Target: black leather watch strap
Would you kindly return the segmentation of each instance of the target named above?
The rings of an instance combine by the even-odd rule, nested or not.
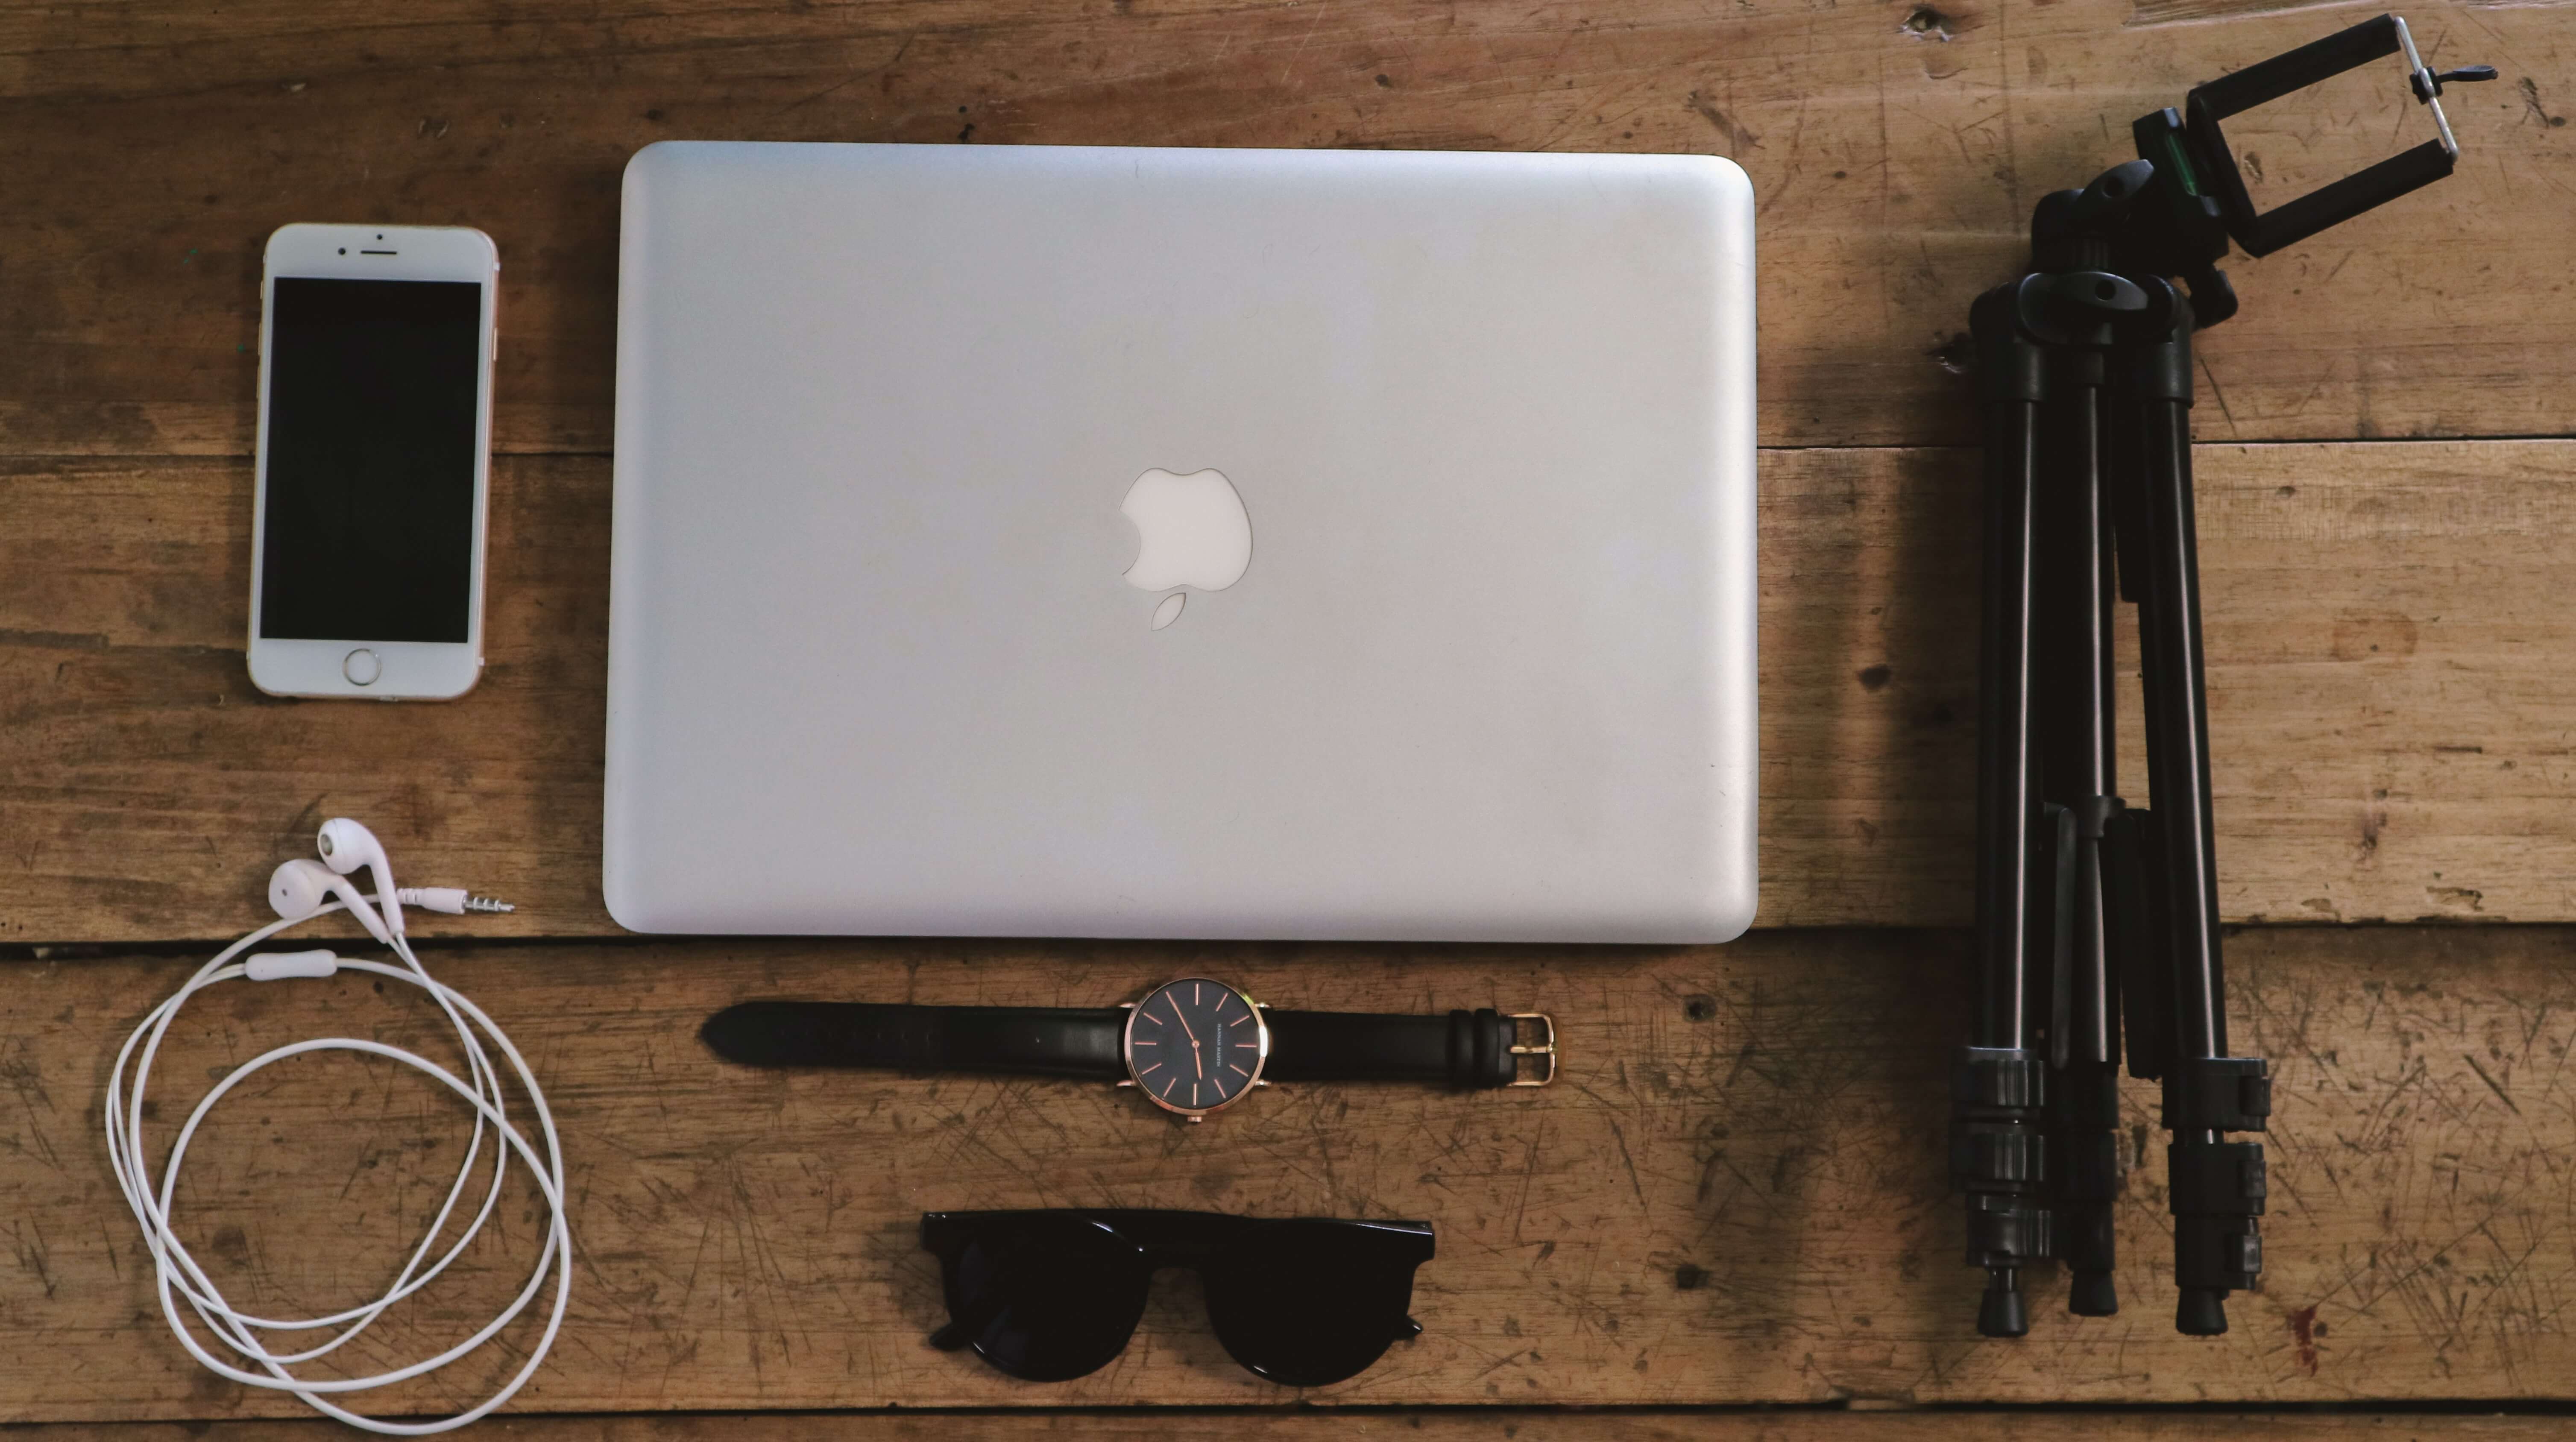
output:
[[[700,1036],[717,1055],[741,1064],[775,1067],[838,1067],[1026,1073],[1109,1080],[1127,1075],[1121,1049],[1126,1010],[954,1007],[756,1000],[726,1008],[705,1022]],[[1432,1016],[1264,1010],[1272,1045],[1262,1076],[1284,1082],[1370,1080],[1427,1082],[1471,1089],[1509,1086],[1516,1075],[1513,1019],[1490,1008]]]
[[[755,1000],[724,1009],[704,1023],[700,1036],[719,1056],[742,1064],[783,1067],[841,1067],[1029,1073],[1099,1079],[1123,1078],[1127,1072],[1121,1054],[1122,1010],[950,1007]]]
[[[1502,1088],[1514,1081],[1514,1020],[1488,1007],[1474,1011],[1454,1010],[1444,1015],[1397,1015],[1269,1010],[1266,1014],[1273,1042],[1263,1076],[1280,1081],[1407,1080],[1440,1083],[1462,1088]]]

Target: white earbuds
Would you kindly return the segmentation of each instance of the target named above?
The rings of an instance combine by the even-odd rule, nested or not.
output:
[[[334,872],[346,877],[363,866],[372,868],[386,927],[395,935],[404,935],[405,929],[400,902],[385,851],[369,829],[353,819],[343,817],[327,820],[320,829],[317,845],[324,863]]]
[[[507,904],[451,887],[396,892],[382,846],[363,824],[337,817],[320,831],[321,860],[291,859],[272,873],[268,898],[281,917],[223,949],[147,1015],[117,1054],[107,1087],[104,1121],[112,1168],[150,1254],[160,1307],[180,1346],[215,1375],[246,1385],[290,1392],[324,1414],[369,1431],[405,1437],[439,1433],[470,1423],[502,1406],[526,1384],[545,1359],[566,1317],[574,1260],[560,1138],[545,1097],[520,1051],[475,1003],[429,974],[403,935],[400,904],[459,914],[509,911]],[[401,1064],[447,1089],[474,1109],[474,1129],[466,1145],[441,1154],[461,1157],[453,1184],[406,1261],[373,1301],[310,1319],[272,1319],[237,1308],[187,1246],[203,1227],[177,1223],[188,1193],[176,1178],[207,1114],[226,1095],[273,1063],[324,1050],[357,1053]],[[147,1123],[160,1120],[145,1092],[154,1058],[180,1009],[199,991],[237,979],[255,983],[325,979],[352,971],[419,988],[454,1028],[463,1071],[370,1037],[323,1036],[282,1045],[220,1073],[167,1141],[146,1141]],[[290,1369],[334,1351],[439,1276],[468,1249],[503,1198],[512,1162],[525,1166],[548,1211],[543,1250],[516,1298],[472,1335],[441,1352],[368,1376],[360,1366],[338,1366],[333,1377],[308,1379]],[[464,1359],[528,1311],[551,1278],[554,1297],[532,1346],[514,1339],[525,1360],[489,1397],[451,1417],[425,1421],[370,1417],[341,1404],[343,1396],[408,1380]],[[341,958],[329,949],[273,952],[252,949],[300,923],[345,907],[393,954],[391,959]],[[370,899],[352,873],[372,867],[378,892]],[[488,1169],[488,1188],[478,1210],[469,1192]],[[333,1335],[310,1346],[304,1334],[327,1330]],[[524,1106],[509,1098],[508,1080],[524,1098]],[[452,1232],[455,1238],[442,1255],[432,1252]]]
[[[351,882],[317,860],[296,858],[280,864],[272,874],[268,889],[269,903],[281,919],[294,920],[311,916],[335,895],[368,932],[380,942],[391,946],[391,936],[383,919]]]
[[[390,946],[401,933],[403,906],[421,906],[459,918],[468,912],[515,912],[515,906],[474,894],[459,886],[405,886],[397,891],[391,869],[384,861],[384,847],[375,834],[346,816],[334,816],[322,826],[322,853],[328,860],[284,860],[268,877],[268,904],[284,922],[302,922],[336,896],[371,937]],[[376,900],[385,905],[382,918],[347,874],[363,865],[376,869]]]
[[[295,859],[280,864],[273,873],[268,888],[269,903],[281,919],[291,921],[312,916],[335,896],[376,940],[387,945],[404,932],[401,906],[414,905],[448,914],[511,912],[514,906],[458,888],[394,888],[382,845],[363,824],[347,818],[334,818],[322,827],[317,843],[325,860]],[[376,900],[384,909],[383,915],[346,875],[365,865],[373,868],[377,885]]]

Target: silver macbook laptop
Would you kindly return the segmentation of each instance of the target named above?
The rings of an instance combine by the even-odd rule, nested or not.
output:
[[[1753,198],[1731,162],[1692,156],[662,143],[632,159],[623,195],[604,857],[608,909],[628,929],[673,932],[1664,942],[1723,941],[1748,926],[1756,902]]]

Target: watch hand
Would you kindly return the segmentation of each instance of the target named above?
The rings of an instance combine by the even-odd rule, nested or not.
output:
[[[1198,1044],[1193,1031],[1188,1025],[1185,1014],[1175,1005],[1173,1010],[1175,1019],[1179,1022],[1194,1047]]]

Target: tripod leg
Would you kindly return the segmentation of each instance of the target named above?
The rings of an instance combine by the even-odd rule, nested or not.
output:
[[[2050,1215],[2039,1194],[2045,1178],[2041,1114],[2046,1066],[2030,1046],[2032,827],[2037,802],[2031,707],[2033,507],[2042,380],[2039,349],[2018,333],[2009,285],[1980,298],[1972,310],[1986,414],[1986,473],[1978,801],[1977,902],[1979,996],[1973,1037],[1953,1072],[1952,1175],[1967,1201],[1967,1261],[1989,1273],[1978,1329],[1988,1336],[2020,1336],[2028,1329],[2018,1269],[2048,1254]]]
[[[2170,1198],[2176,1226],[2177,1329],[2192,1335],[2224,1332],[2223,1300],[2229,1291],[2252,1285],[2260,1270],[2258,1218],[2264,1207],[2263,1153],[2259,1142],[2226,1142],[2225,1132],[2261,1129],[2269,1109],[2269,1081],[2262,1061],[2227,1057],[2192,484],[2190,471],[2191,319],[2188,303],[2162,281],[2152,281],[2171,298],[2172,330],[2131,352],[2124,374],[2139,415],[2139,479],[2148,534],[2140,609],[2141,652],[2146,666],[2151,784],[2162,847],[2147,863],[2162,872],[2170,960],[2172,1060],[2164,1069]]]
[[[2118,810],[2112,640],[2116,606],[2112,561],[2113,526],[2107,509],[2103,414],[2104,356],[2099,350],[2066,349],[2051,354],[2049,418],[2051,465],[2040,496],[2040,574],[2049,624],[2036,670],[2045,679],[2042,748],[2047,798],[2074,818],[2070,915],[2059,920],[2069,935],[2059,992],[2054,999],[2048,1149],[2059,1252],[2071,1271],[2070,1310],[2077,1315],[2111,1315],[2117,1311],[2112,1210],[2117,1194],[2117,977],[2112,967],[2103,837]]]

